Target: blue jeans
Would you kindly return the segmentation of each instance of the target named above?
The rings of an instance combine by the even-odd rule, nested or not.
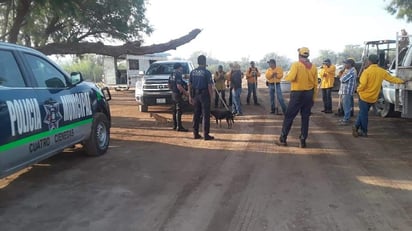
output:
[[[359,112],[355,125],[356,128],[360,128],[363,133],[367,134],[368,130],[368,115],[370,107],[374,105],[375,104],[365,102],[359,98]]]
[[[350,119],[353,106],[353,95],[345,94],[343,94],[342,97],[342,106],[344,113],[343,121],[349,121]]]
[[[248,83],[248,90],[247,99],[247,103],[250,103],[250,98],[253,93],[253,99],[255,104],[257,103],[257,99],[256,90],[257,86],[256,83]]]
[[[287,106],[284,101],[282,92],[280,84],[279,83],[277,84],[270,84],[268,85],[269,89],[270,101],[270,107],[272,112],[276,111],[275,110],[275,93],[276,91],[276,96],[279,103],[282,109],[282,111],[285,115],[287,108]],[[276,90],[275,88],[276,86]]]
[[[332,111],[332,88],[323,88],[322,91],[322,98],[324,106],[324,110],[327,111]]]
[[[232,113],[238,113],[242,114],[242,111],[240,101],[240,97],[242,90],[241,88],[235,89],[234,87],[232,90],[233,103],[232,106]]]

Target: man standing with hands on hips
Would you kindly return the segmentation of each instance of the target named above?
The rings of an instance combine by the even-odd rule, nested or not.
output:
[[[212,75],[210,71],[206,69],[206,57],[203,55],[199,55],[197,60],[199,66],[195,69],[191,71],[190,75],[188,88],[189,90],[189,102],[194,105],[193,126],[193,131],[194,139],[201,139],[202,137],[199,133],[199,125],[203,117],[203,126],[204,140],[212,140],[215,138],[209,135],[210,127],[210,110],[211,98],[213,91],[213,82]]]

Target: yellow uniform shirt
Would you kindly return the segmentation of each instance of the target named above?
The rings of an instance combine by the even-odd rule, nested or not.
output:
[[[334,84],[335,77],[336,71],[336,67],[335,65],[331,65],[328,67],[327,65],[323,65],[322,70],[321,68],[320,73],[319,75],[321,79],[321,84],[320,88],[332,88]]]
[[[279,83],[283,77],[283,68],[278,66],[273,69],[272,68],[268,68],[265,73],[265,77],[266,77],[268,83]],[[276,78],[274,75],[276,72]]]
[[[286,81],[290,81],[291,83],[291,91],[298,91],[309,90],[313,89],[316,90],[317,84],[317,69],[314,65],[309,69],[306,68],[304,64],[298,61],[292,64],[289,72],[285,78]]]
[[[377,101],[381,88],[383,80],[393,83],[399,83],[397,84],[404,83],[404,81],[396,77],[391,76],[386,70],[380,67],[376,64],[372,64],[364,70],[361,75],[357,89],[359,96],[363,101],[370,103],[374,103]]]
[[[225,78],[226,73],[224,71],[220,72],[216,71],[214,75],[215,85],[216,89],[219,90],[224,90],[226,87],[225,80],[226,82],[226,76]]]
[[[246,73],[246,79],[248,83],[256,83],[256,81],[257,77],[261,77],[259,76],[261,75],[259,71],[255,66],[254,68],[250,67],[249,67]],[[256,76],[253,75],[253,71],[254,71]]]

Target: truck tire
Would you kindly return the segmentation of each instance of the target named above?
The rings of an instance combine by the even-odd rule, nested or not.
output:
[[[379,115],[382,117],[398,117],[400,116],[400,112],[395,112],[394,109],[394,105],[385,101],[384,98],[381,97],[375,104],[378,114]]]
[[[93,117],[92,130],[89,138],[85,141],[84,140],[84,145],[85,153],[90,156],[99,156],[104,154],[108,150],[110,139],[110,124],[105,114],[101,113],[96,113]]]
[[[139,105],[139,111],[142,112],[148,112],[148,106],[146,105]]]

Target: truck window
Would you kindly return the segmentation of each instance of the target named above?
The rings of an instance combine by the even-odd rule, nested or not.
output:
[[[51,64],[45,60],[39,57],[29,54],[25,54],[25,55],[33,73],[35,79],[39,87],[52,88],[63,88],[67,86],[67,82],[65,77],[63,73],[62,73],[56,68]]]
[[[403,62],[399,62],[403,65],[401,66],[410,67],[412,66],[412,50],[410,46],[408,50],[403,50],[405,51],[404,58]],[[401,59],[400,59],[401,61],[403,60]]]
[[[7,87],[26,87],[23,77],[17,64],[13,54],[11,52],[7,51],[0,51],[0,86]]]
[[[398,56],[398,66],[402,66],[403,61],[407,51],[407,49],[402,49],[404,50],[401,50]],[[391,65],[390,69],[392,70],[396,69],[396,61],[395,59],[397,58],[394,58]]]
[[[167,74],[171,74],[173,71],[173,63],[169,64],[170,63],[166,64],[152,64],[147,72],[147,75],[154,75]]]
[[[188,64],[183,63],[182,65],[183,67],[183,74],[191,74],[189,72],[189,68]]]

